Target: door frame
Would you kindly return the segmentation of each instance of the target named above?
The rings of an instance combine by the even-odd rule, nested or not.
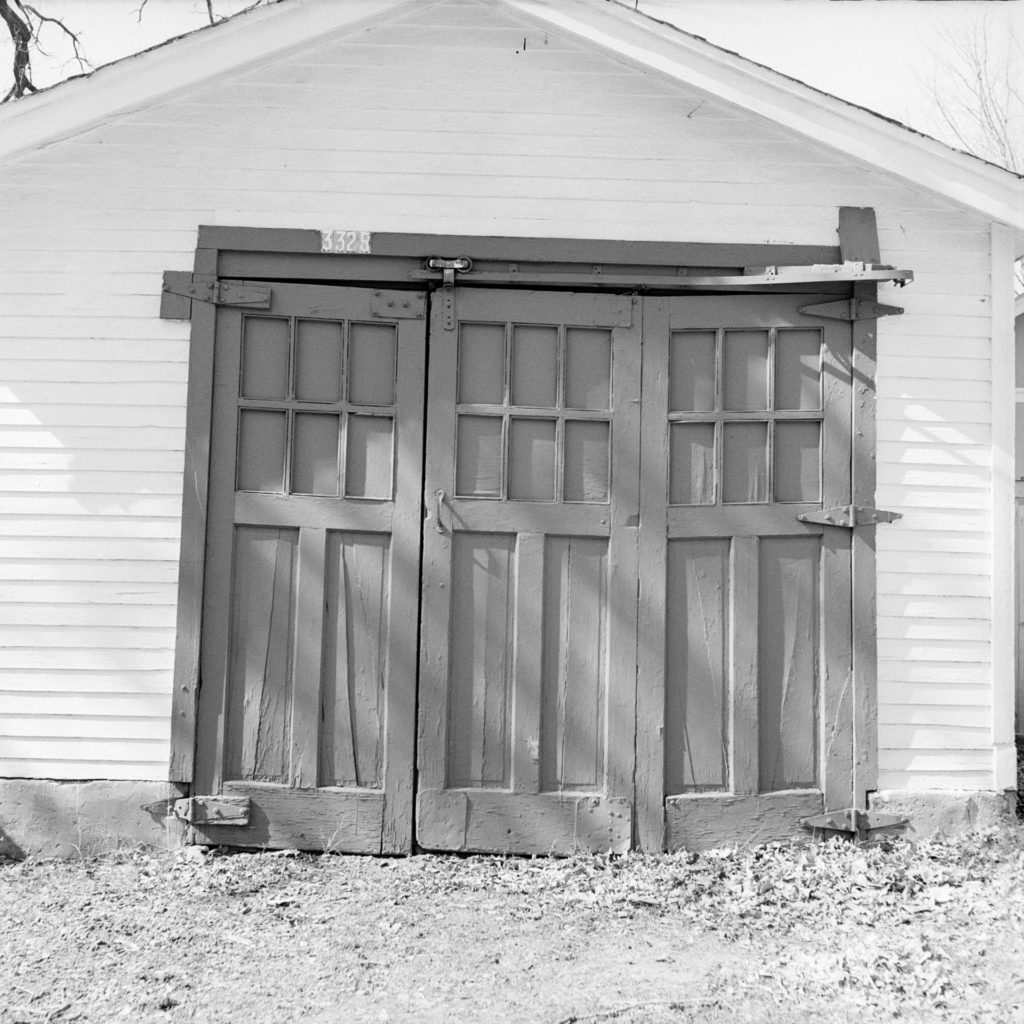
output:
[[[179,796],[191,795],[195,761],[212,422],[213,372],[218,283],[227,281],[278,282],[411,288],[432,291],[443,288],[442,272],[426,269],[431,257],[469,257],[473,270],[460,276],[459,284],[472,286],[474,277],[491,288],[550,287],[622,292],[693,293],[688,275],[738,275],[748,268],[879,261],[874,210],[844,207],[838,210],[839,244],[810,245],[662,242],[318,231],[303,229],[200,226],[192,271],[165,271],[160,318],[191,321],[186,416],[186,429],[169,771],[168,778]],[[877,776],[877,684],[874,527],[861,527],[854,535],[853,582],[853,633],[860,638],[853,658],[855,805],[864,808]],[[877,332],[875,319],[853,323],[854,399],[853,502],[873,506],[875,487],[875,379]],[[756,289],[765,292],[791,292],[870,300],[878,297],[876,284],[839,279],[833,284],[775,284]],[[347,236],[364,236],[372,252],[330,251],[331,239],[344,248]],[[750,288],[719,287],[712,293],[751,292]]]

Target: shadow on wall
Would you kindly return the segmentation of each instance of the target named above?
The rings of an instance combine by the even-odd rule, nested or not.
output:
[[[189,325],[158,320],[160,276],[138,275],[146,280],[128,286],[141,292],[147,287],[150,317],[68,316],[55,309],[33,320],[34,337],[6,339],[0,461],[7,491],[0,526],[0,573],[7,596],[0,604],[0,620],[8,647],[0,664],[0,775],[33,778],[165,778],[173,655]],[[108,295],[110,309],[117,309],[119,296]]]

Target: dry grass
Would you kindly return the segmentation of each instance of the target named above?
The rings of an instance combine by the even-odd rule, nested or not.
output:
[[[1024,831],[1006,827],[947,842],[891,842],[861,847],[839,841],[815,847],[772,847],[704,854],[549,860],[423,856],[400,860],[308,855],[127,852],[97,860],[8,864],[0,870],[0,1023],[56,1021],[352,1022],[375,1021],[653,1022],[796,1022],[826,1019],[1006,1022],[1024,1020]]]

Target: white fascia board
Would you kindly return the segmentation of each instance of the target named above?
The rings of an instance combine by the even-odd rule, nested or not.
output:
[[[347,29],[357,31],[391,13],[423,5],[415,0],[288,0],[244,13],[214,26],[203,28],[131,57],[124,58],[91,73],[0,107],[0,161],[74,135],[181,89],[210,80],[222,74],[267,61],[291,49],[324,41],[329,34]]]
[[[952,149],[942,143],[696,38],[636,14],[619,4],[600,0],[503,0],[506,4],[548,25],[583,38],[622,57],[704,91],[939,194],[1024,232],[1024,180],[1011,172]]]

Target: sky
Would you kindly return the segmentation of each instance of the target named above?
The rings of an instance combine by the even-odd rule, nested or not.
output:
[[[949,53],[950,37],[962,36],[980,21],[987,21],[997,48],[1014,34],[1024,44],[1024,0],[736,0],[619,0],[740,54],[831,93],[942,138],[946,130],[935,107],[933,81],[944,77],[943,55]],[[86,56],[97,66],[208,23],[205,0],[147,0],[141,15],[137,12],[143,0],[34,0],[43,12],[59,16],[80,33]],[[58,31],[50,28],[41,40],[51,57],[34,56],[35,84],[43,86],[77,72]],[[252,0],[214,0],[217,14],[229,14],[249,4]],[[1024,77],[1024,59],[1020,59],[1016,72]]]

